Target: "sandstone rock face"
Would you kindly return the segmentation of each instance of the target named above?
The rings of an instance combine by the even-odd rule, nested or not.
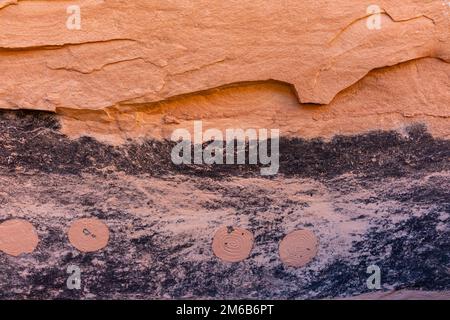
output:
[[[108,108],[101,110],[79,110],[59,108],[58,112],[61,117],[62,131],[71,137],[90,136],[112,144],[121,144],[129,138],[133,139],[145,137],[160,139],[169,139],[173,131],[178,128],[186,128],[192,131],[194,119],[202,119],[204,130],[213,128],[224,130],[228,128],[279,128],[282,136],[310,138],[321,137],[329,139],[338,134],[350,135],[375,130],[403,129],[408,125],[418,122],[425,123],[432,134],[437,137],[448,138],[450,134],[449,118],[450,114],[450,65],[439,60],[427,58],[384,69],[373,71],[358,83],[340,93],[330,104],[322,106],[299,104],[291,87],[276,82],[241,85],[178,98],[149,105],[131,105]]]
[[[199,98],[214,93],[224,94],[220,107],[236,111],[235,101],[224,87],[231,86],[248,94],[248,86],[274,97],[253,103],[254,96],[249,95],[236,98],[243,103],[262,110],[254,119],[271,117],[269,113],[288,113],[287,119],[276,119],[278,125],[294,128],[287,131],[299,131],[305,126],[297,124],[314,114],[297,110],[308,108],[319,115],[323,107],[304,106],[298,103],[331,104],[332,111],[316,117],[332,119],[337,127],[335,131],[348,127],[346,111],[363,113],[392,127],[405,116],[433,122],[434,117],[448,117],[450,42],[450,6],[444,0],[378,0],[380,28],[368,29],[369,19],[375,18],[366,10],[373,2],[354,0],[322,1],[206,1],[101,1],[80,1],[81,30],[69,30],[66,25],[68,4],[63,2],[2,1],[0,15],[0,71],[0,107],[13,109],[64,110],[100,110],[108,119],[112,132],[122,130],[115,125],[118,112],[130,111],[130,106],[145,108],[144,121],[134,120],[147,133],[154,124],[145,113],[155,116],[154,103],[191,95]],[[293,86],[290,93],[268,88],[273,82]],[[438,128],[435,134],[448,135],[441,120],[431,125]],[[188,107],[181,111],[193,117],[200,112]],[[364,81],[358,82],[374,69],[381,69]],[[398,67],[392,72],[388,68],[408,61],[412,63]],[[124,118],[143,113],[133,109]],[[93,127],[103,127],[104,119]],[[319,129],[315,134],[328,134]],[[389,113],[391,120],[384,121]],[[155,118],[159,125],[162,119]],[[157,131],[153,136],[162,136]]]
[[[450,287],[450,124],[450,9],[449,0],[338,0],[334,1],[264,0],[158,0],[80,0],[75,7],[69,1],[38,1],[0,0],[0,110],[0,168],[0,289],[0,298],[133,299],[325,299],[353,297],[361,299],[448,299]],[[168,140],[176,128],[192,131],[195,120],[202,120],[202,129],[278,129],[280,133],[278,175],[261,177],[261,164],[175,164],[171,156],[175,142]],[[374,291],[367,286],[367,267],[376,264],[383,273],[382,291]],[[68,268],[75,266],[83,271],[80,291],[67,288]],[[7,221],[26,221],[26,228],[12,226]],[[307,230],[308,236],[293,237],[300,230]]]

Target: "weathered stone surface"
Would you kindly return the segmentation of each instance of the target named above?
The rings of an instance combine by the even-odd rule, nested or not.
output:
[[[429,292],[423,291],[403,290],[393,291],[389,291],[364,294],[351,299],[366,300],[450,300],[450,292]]]
[[[67,30],[67,1],[38,1],[0,0],[0,109],[29,109],[33,111],[0,111],[0,222],[16,219],[28,220],[36,228],[39,239],[36,249],[0,252],[0,298],[72,298],[76,299],[125,298],[246,298],[250,299],[337,298],[370,293],[366,285],[368,265],[377,264],[384,273],[383,290],[394,290],[394,294],[376,293],[361,298],[447,297],[450,289],[450,214],[449,210],[450,142],[450,5],[444,0],[230,1],[209,0],[187,1],[108,1],[80,0],[82,30]],[[194,120],[203,120],[203,129],[252,128],[275,128],[281,130],[279,175],[263,179],[258,165],[175,165],[169,158],[174,144],[166,140],[176,128],[192,129]],[[235,264],[225,263],[214,256],[212,241],[217,229],[224,225],[241,227],[255,235],[249,258]],[[317,256],[301,269],[284,266],[279,254],[279,244],[286,234],[298,229],[311,230],[318,238]],[[70,227],[77,219],[98,218],[108,227],[98,252],[81,252],[71,245]],[[82,289],[77,291],[67,289],[67,267],[74,264],[82,270]],[[376,2],[382,10],[380,31],[367,29],[367,7]]]
[[[317,1],[210,1],[129,1],[117,0],[105,1],[81,0],[82,30],[70,30],[66,29],[67,3],[56,1],[4,1],[0,14],[0,108],[25,108],[55,111],[59,107],[79,109],[100,109],[130,103],[148,103],[228,85],[274,80],[292,84],[301,103],[329,104],[337,94],[363,78],[369,71],[424,57],[432,57],[448,63],[450,59],[450,7],[443,0],[379,0],[378,5],[383,10],[381,30],[369,30],[366,25],[367,7],[373,3],[359,0]]]
[[[450,65],[436,59],[426,58],[398,65],[394,67],[374,71],[356,84],[340,93],[330,104],[319,107],[307,104],[299,104],[291,87],[277,83],[260,83],[243,85],[186,96],[154,104],[138,105],[126,105],[98,110],[79,110],[59,108],[57,112],[61,115],[62,131],[70,137],[90,136],[102,141],[119,145],[128,139],[145,138],[169,139],[173,131],[178,128],[193,129],[193,120],[202,119],[204,129],[215,128],[221,130],[229,128],[279,128],[282,136],[310,138],[320,137],[331,138],[337,134],[356,134],[378,129],[403,131],[406,126],[417,122],[426,124],[432,134],[437,137],[449,138],[450,134]]]

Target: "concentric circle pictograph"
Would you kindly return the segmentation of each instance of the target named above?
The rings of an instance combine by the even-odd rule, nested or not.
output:
[[[299,268],[304,266],[311,262],[318,252],[319,242],[317,238],[313,232],[308,230],[298,230],[289,234],[280,242],[279,249],[279,254],[282,261],[286,266]]]
[[[225,226],[218,229],[213,239],[212,248],[215,255],[222,260],[228,262],[239,262],[245,260],[249,256],[252,249],[253,248],[254,238],[252,233],[246,229],[230,227]]]
[[[85,219],[80,219],[73,222],[68,232],[69,241],[72,245],[80,251],[85,252],[91,252],[98,251],[102,249],[107,246],[109,239],[109,230],[105,223],[95,218],[83,218]]]
[[[11,219],[13,220],[8,220],[0,224],[0,250],[9,255],[14,256],[18,256],[22,254],[31,253],[35,250],[38,244],[39,240],[36,229],[34,227],[31,223],[25,220],[17,219]]]

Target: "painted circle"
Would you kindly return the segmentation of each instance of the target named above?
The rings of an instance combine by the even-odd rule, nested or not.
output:
[[[85,252],[93,252],[98,251],[106,247],[108,243],[109,239],[109,230],[105,223],[95,218],[83,218],[85,219],[80,219],[73,222],[68,232],[69,241],[74,247],[80,251]]]
[[[212,247],[214,254],[219,258],[224,261],[229,262],[239,262],[245,260],[249,256],[251,251],[253,247],[254,239],[253,234],[249,231],[245,229],[224,226],[217,230],[213,240]]]
[[[289,234],[280,242],[279,249],[279,254],[282,261],[286,266],[299,268],[304,266],[311,262],[318,252],[319,242],[317,238],[313,232],[308,230],[298,230]]]
[[[25,220],[17,219],[14,219],[3,222],[0,226],[0,250],[9,255],[14,256],[18,256],[22,254],[31,253],[35,250],[38,244],[39,240],[36,229],[34,227],[31,223]]]

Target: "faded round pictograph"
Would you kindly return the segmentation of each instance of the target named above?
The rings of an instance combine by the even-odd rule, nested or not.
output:
[[[254,237],[252,233],[246,229],[224,226],[217,230],[213,239],[212,248],[215,255],[220,259],[227,262],[239,262],[244,260],[248,258],[253,247]]]
[[[304,266],[311,262],[317,254],[319,246],[319,242],[318,239],[312,231],[306,230],[297,230],[287,235],[280,243],[279,248],[279,254],[282,261],[286,266],[291,267],[299,268]]]
[[[80,251],[85,252],[93,252],[98,251],[106,247],[108,243],[109,239],[109,230],[106,224],[100,220],[96,218],[83,218],[73,222],[68,232],[69,241],[74,247]]]
[[[8,220],[0,224],[0,251],[12,256],[18,257],[22,254],[32,253],[36,248],[38,244],[39,240],[37,232],[33,225],[29,222],[25,220],[19,219],[11,219],[13,220]]]

